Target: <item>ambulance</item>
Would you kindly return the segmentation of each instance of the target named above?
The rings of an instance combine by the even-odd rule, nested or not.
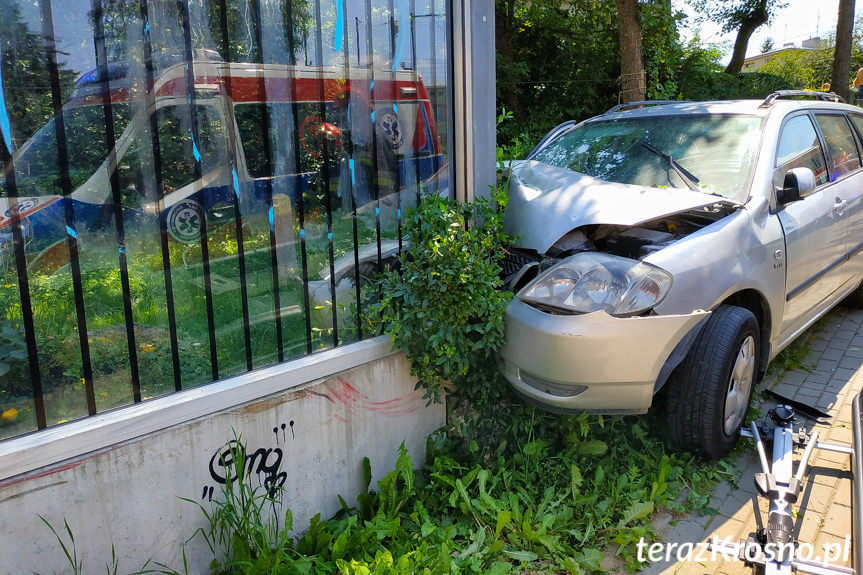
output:
[[[97,70],[81,75],[62,111],[66,150],[58,149],[53,118],[12,154],[14,161],[0,170],[0,260],[12,256],[12,209],[17,210],[31,265],[52,252],[64,251],[67,235],[115,234],[112,177],[116,172],[127,235],[134,234],[138,222],[161,213],[172,241],[187,243],[199,242],[204,217],[208,227],[232,222],[238,206],[247,215],[267,205],[269,194],[296,209],[314,181],[327,171],[335,201],[332,210],[365,205],[374,197],[410,190],[442,168],[441,151],[431,100],[419,74],[410,70],[350,69],[249,63],[225,63],[212,54],[197,53],[189,74],[186,63],[171,65],[158,74],[151,89],[142,89],[141,73],[130,73],[126,64],[111,64],[104,79]],[[108,81],[115,139],[113,145],[106,143],[104,80]],[[73,221],[67,220],[64,202],[72,202]]]

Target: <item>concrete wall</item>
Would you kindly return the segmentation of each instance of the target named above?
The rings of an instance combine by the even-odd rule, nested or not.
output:
[[[316,372],[307,366],[327,370],[340,363],[331,358],[312,356],[297,371],[291,363],[252,375],[284,390],[116,443],[107,442],[104,447],[3,479],[15,463],[32,468],[27,444],[52,430],[0,444],[0,574],[69,572],[60,547],[38,516],[42,515],[60,530],[68,519],[87,573],[101,572],[110,558],[112,542],[120,558],[120,573],[136,572],[151,558],[182,571],[181,544],[205,523],[201,510],[181,496],[210,507],[209,497],[219,497],[219,480],[226,476],[218,455],[237,434],[250,454],[260,449],[252,480],[283,485],[280,514],[291,508],[297,529],[303,529],[317,512],[327,519],[339,508],[337,493],[352,503],[361,486],[361,460],[369,456],[375,481],[393,468],[399,445],[404,441],[418,467],[423,461],[426,436],[444,423],[444,408],[439,405],[426,408],[421,391],[415,391],[407,362],[401,354],[391,354],[387,340],[360,343],[369,362],[298,386],[298,381]],[[83,425],[108,426],[105,433],[118,439],[133,434],[140,413],[124,424],[96,418],[74,423],[82,429],[69,428],[40,447],[51,451],[64,442],[74,450],[76,430],[98,445],[93,429],[84,431]],[[181,402],[198,393],[187,406],[212,403],[212,395],[248,395],[248,383],[228,381],[155,400]],[[206,573],[212,556],[199,537],[186,545],[192,573]],[[150,420],[171,409],[166,406],[150,410]]]

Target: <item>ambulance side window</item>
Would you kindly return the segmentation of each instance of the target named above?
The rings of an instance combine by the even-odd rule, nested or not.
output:
[[[268,125],[269,119],[268,107],[265,103],[235,104],[234,112],[248,173],[253,178],[262,178],[274,175],[268,165],[272,160],[267,158],[266,148],[263,143],[264,126]]]
[[[287,102],[239,104],[235,105],[234,112],[248,173],[254,179],[293,174],[297,172],[295,150],[299,150],[299,172],[304,173],[317,172],[322,168],[324,156],[324,140],[328,144],[327,154],[332,166],[344,155],[344,135],[341,131],[347,120],[328,102],[325,109],[326,123],[321,118],[320,102],[306,102],[293,105]],[[270,135],[269,147],[265,146],[267,133]],[[293,116],[296,108],[296,122]]]
[[[158,133],[162,164],[162,180],[165,193],[173,191],[193,182],[195,177],[195,154],[200,154],[202,175],[214,169],[227,157],[224,124],[219,113],[212,107],[200,105],[196,106],[200,142],[194,142],[191,127],[191,116],[188,104],[161,108],[157,113]]]

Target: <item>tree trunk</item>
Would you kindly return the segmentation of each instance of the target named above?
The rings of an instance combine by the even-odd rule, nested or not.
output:
[[[724,71],[727,73],[736,75],[740,73],[744,62],[749,40],[752,35],[757,28],[767,20],[756,20],[743,24],[738,31],[733,51],[732,58]]]
[[[854,14],[855,0],[839,0],[839,6],[835,48],[831,82],[832,90],[838,95],[848,100],[849,94],[850,63],[852,48],[852,37]]]
[[[645,92],[644,71],[642,55],[641,28],[637,0],[616,0],[619,24],[619,48],[621,64],[621,102],[626,103],[645,99]]]
[[[726,73],[735,75],[740,73],[745,59],[749,40],[756,29],[763,24],[767,22],[769,15],[767,9],[768,0],[760,0],[753,10],[743,21],[738,31],[733,51],[732,58],[725,70]]]

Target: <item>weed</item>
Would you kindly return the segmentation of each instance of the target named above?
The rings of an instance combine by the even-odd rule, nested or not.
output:
[[[241,447],[231,452],[234,471],[210,510],[203,509],[209,526],[200,532],[213,550],[213,572],[219,575],[271,573],[306,573],[313,575],[387,573],[579,573],[600,571],[606,553],[614,552],[628,569],[638,569],[634,544],[641,538],[655,539],[649,518],[661,506],[674,511],[698,510],[715,514],[708,506],[711,484],[735,476],[733,465],[725,460],[709,465],[670,451],[659,437],[654,419],[552,415],[505,398],[483,432],[496,432],[496,441],[478,441],[475,426],[463,423],[428,437],[425,471],[414,471],[412,459],[402,444],[395,468],[370,489],[372,474],[368,458],[362,464],[363,488],[353,506],[339,496],[342,509],[329,521],[314,516],[306,533],[295,542],[289,535],[293,521],[289,510],[282,511],[265,485],[251,485]],[[489,416],[489,412],[468,414],[466,421]]]

